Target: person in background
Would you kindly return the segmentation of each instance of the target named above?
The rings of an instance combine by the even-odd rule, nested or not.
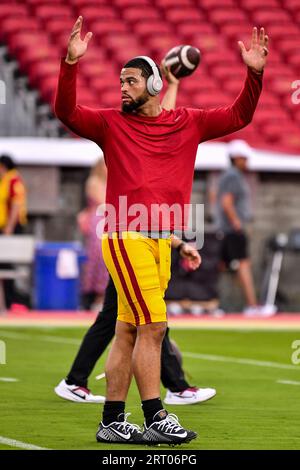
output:
[[[223,234],[221,253],[222,260],[226,267],[236,272],[241,285],[246,302],[246,306],[243,313],[247,316],[268,316],[275,313],[274,309],[270,310],[269,306],[262,306],[258,305],[255,290],[248,247],[248,239],[246,231],[247,225],[252,219],[251,194],[250,187],[245,176],[248,169],[248,161],[252,154],[252,150],[246,142],[241,140],[233,140],[228,145],[228,154],[231,164],[230,168],[224,172],[220,179],[217,193],[216,214],[217,227]]]
[[[0,234],[5,235],[22,234],[26,225],[27,221],[26,188],[13,160],[9,155],[3,154],[0,157]],[[13,280],[9,279],[3,280],[6,307],[9,309],[14,305],[19,306],[19,297],[15,289]],[[1,269],[11,269],[11,265],[7,263],[1,263]]]
[[[84,307],[90,309],[97,311],[101,310],[103,304],[104,294],[108,281],[109,275],[103,259],[101,245],[99,238],[99,233],[97,236],[97,225],[99,224],[101,216],[97,215],[97,207],[105,202],[106,182],[107,173],[105,164],[103,159],[100,159],[91,170],[90,175],[86,183],[85,191],[87,202],[87,207],[80,212],[77,219],[79,228],[84,237],[87,260],[83,267],[82,284],[82,288]]]

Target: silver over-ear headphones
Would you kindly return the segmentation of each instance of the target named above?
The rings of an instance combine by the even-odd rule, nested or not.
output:
[[[158,94],[159,94],[163,87],[163,82],[160,76],[157,65],[155,63],[150,57],[146,56],[138,56],[134,58],[137,59],[142,59],[150,65],[152,69],[153,73],[149,77],[147,80],[147,89],[150,95],[154,96]]]

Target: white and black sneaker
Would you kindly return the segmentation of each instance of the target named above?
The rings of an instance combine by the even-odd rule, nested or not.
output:
[[[57,395],[62,398],[69,401],[81,403],[105,403],[105,397],[100,395],[93,395],[89,389],[76,385],[68,385],[65,380],[62,380],[55,388],[54,390]]]
[[[189,405],[204,402],[213,398],[216,394],[216,390],[212,388],[206,388],[190,387],[180,392],[172,392],[168,390],[165,398],[164,403],[168,405]]]
[[[98,442],[113,443],[140,444],[144,443],[142,439],[143,435],[139,426],[135,424],[128,423],[127,418],[131,413],[121,413],[118,417],[118,421],[113,422],[106,426],[101,422],[99,426],[98,430],[96,434],[96,439]]]
[[[154,420],[157,414],[157,421],[154,421],[148,428],[144,422],[144,428],[143,437],[144,443],[149,445],[166,444],[173,446],[189,442],[197,437],[196,433],[192,431],[184,429],[180,424],[176,415],[174,414],[168,414],[166,410],[161,410],[154,416]]]

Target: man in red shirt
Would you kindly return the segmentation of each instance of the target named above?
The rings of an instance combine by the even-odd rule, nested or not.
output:
[[[79,17],[71,33],[66,60],[62,60],[55,108],[57,116],[74,132],[97,143],[103,151],[108,170],[106,201],[108,214],[107,232],[102,242],[104,259],[118,292],[118,317],[115,340],[106,365],[107,390],[103,416],[96,437],[100,442],[157,443],[178,444],[188,442],[197,436],[195,432],[184,429],[174,415],[168,415],[160,400],[160,365],[161,343],[167,327],[166,309],[163,297],[170,275],[170,240],[174,229],[184,229],[184,212],[180,211],[190,200],[196,151],[200,142],[223,136],[238,130],[250,123],[262,88],[262,74],[266,61],[268,39],[262,27],[258,38],[257,29],[253,29],[251,48],[247,50],[241,41],[239,45],[243,59],[248,68],[247,76],[242,92],[231,106],[209,110],[185,108],[167,111],[161,108],[159,95],[162,85],[159,69],[151,59],[144,56],[132,59],[123,68],[120,76],[122,99],[122,111],[115,109],[92,109],[76,104],[76,82],[77,62],[85,54],[92,32],[81,38],[82,17]],[[143,433],[138,427],[127,422],[125,411],[125,402],[133,373],[136,380],[141,398],[145,420]],[[174,205],[180,210],[174,216],[170,210]]]

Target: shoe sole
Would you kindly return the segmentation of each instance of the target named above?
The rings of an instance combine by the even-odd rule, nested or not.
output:
[[[167,445],[171,447],[173,447],[178,446],[184,444],[188,444],[193,440],[197,438],[198,437],[197,435],[195,436],[190,438],[182,441],[176,442],[172,442],[152,441],[146,442],[143,444],[150,447],[152,446]]]
[[[113,444],[122,444],[139,445],[145,445],[145,443],[141,441],[114,441],[102,440],[100,437],[99,439],[96,435],[96,440],[98,443]]]
[[[215,395],[216,397],[216,392],[206,398],[202,399],[193,399],[190,401],[186,401],[189,399],[182,399],[181,402],[178,398],[178,402],[175,398],[175,400],[171,400],[165,399],[164,402],[167,405],[191,405],[208,401],[214,397]]]
[[[103,400],[91,401],[85,400],[81,398],[76,396],[70,392],[65,390],[61,390],[59,387],[55,387],[54,390],[56,394],[57,395],[61,398],[65,400],[78,403],[93,404],[100,404],[105,402],[105,398],[104,396]]]

